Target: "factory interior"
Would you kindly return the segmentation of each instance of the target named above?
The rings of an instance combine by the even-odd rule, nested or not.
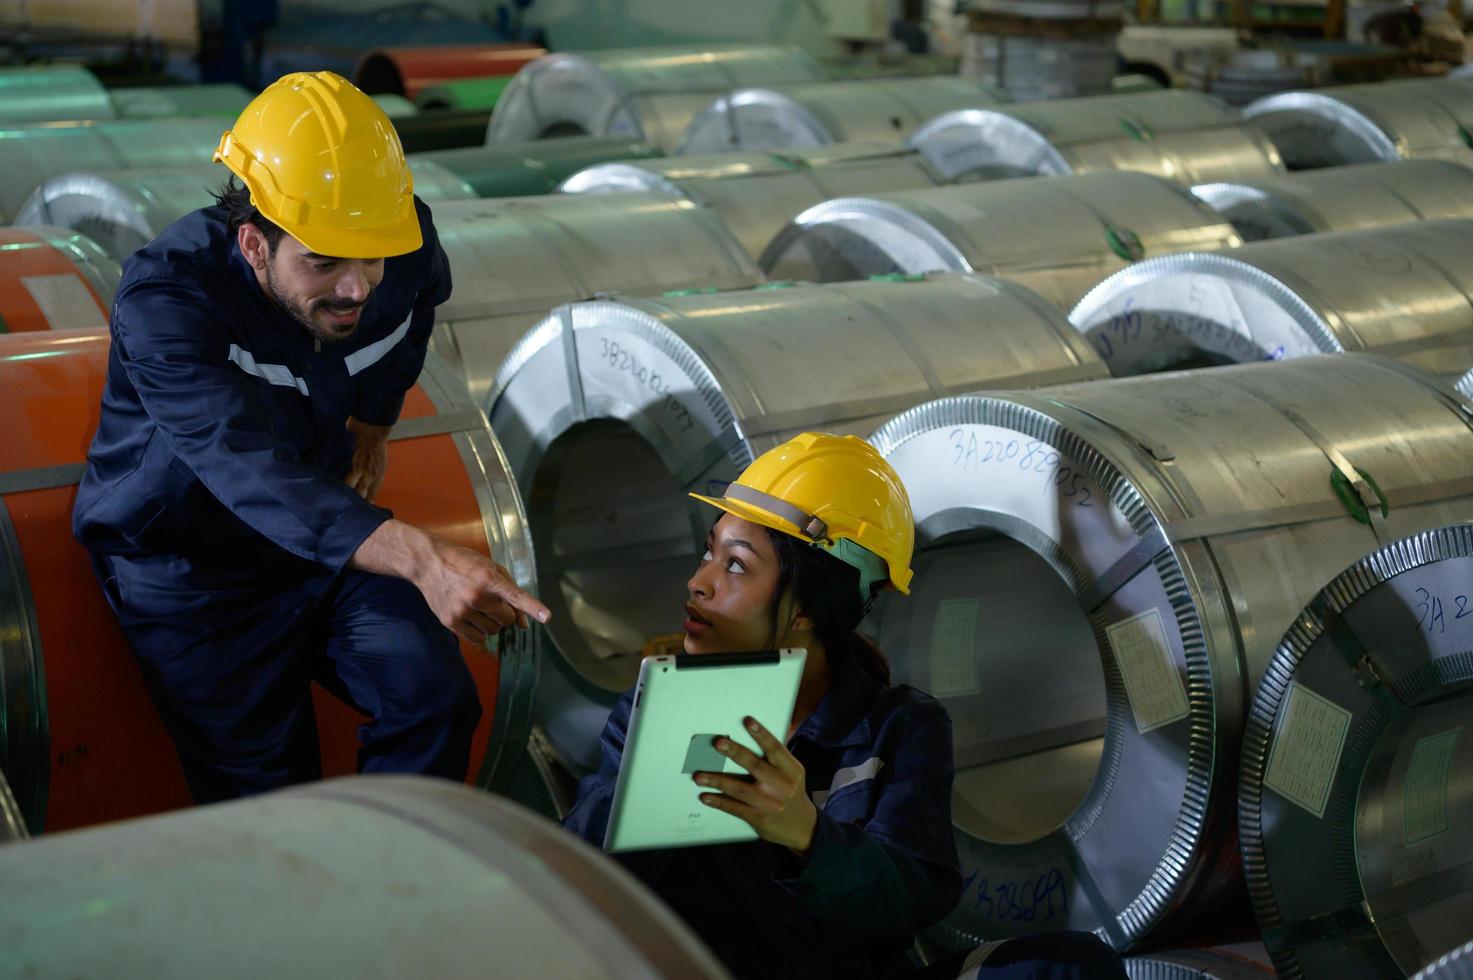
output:
[[[1473,980],[1473,9],[1440,0],[0,0],[0,408],[0,777],[0,978],[541,978],[1056,980]]]

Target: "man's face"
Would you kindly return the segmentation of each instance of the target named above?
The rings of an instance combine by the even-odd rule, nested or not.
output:
[[[265,248],[263,238],[256,254],[262,262],[251,261],[263,286],[281,307],[318,339],[329,344],[347,339],[356,331],[363,306],[384,275],[384,259],[347,259],[321,255],[312,251],[291,235],[283,235],[273,255]]]

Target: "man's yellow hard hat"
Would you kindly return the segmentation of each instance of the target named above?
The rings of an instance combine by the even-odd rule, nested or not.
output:
[[[888,581],[897,591],[908,594],[915,535],[914,521],[907,493],[899,475],[875,448],[857,437],[806,432],[762,454],[718,497],[695,494],[691,496],[745,520],[824,548],[832,555],[860,569],[862,588],[868,598],[870,581]],[[870,574],[865,567],[881,563],[884,569]]]
[[[232,129],[223,134],[213,160],[224,163],[248,187],[253,205],[267,218],[318,254],[344,258],[382,258],[413,252],[421,247],[422,238],[413,198],[413,181],[398,135],[383,110],[347,80],[329,71],[291,73],[271,84],[246,107]]]

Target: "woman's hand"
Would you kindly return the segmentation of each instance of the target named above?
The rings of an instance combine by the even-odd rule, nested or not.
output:
[[[725,736],[717,737],[713,743],[716,750],[748,771],[749,777],[699,771],[693,775],[696,784],[719,791],[699,795],[702,803],[737,817],[748,823],[762,839],[781,845],[801,856],[806,856],[811,847],[817,821],[817,811],[806,793],[805,770],[784,744],[753,718],[747,717],[743,722],[763,752],[760,756]]]

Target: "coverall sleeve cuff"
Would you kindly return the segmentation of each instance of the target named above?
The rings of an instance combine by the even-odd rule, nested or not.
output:
[[[818,810],[812,844],[806,859],[799,858],[784,849],[775,868],[774,881],[795,896],[802,898],[821,894],[825,884],[849,877],[846,866],[848,856],[843,835],[837,823],[823,811]]]
[[[326,566],[336,574],[342,572],[363,542],[390,518],[389,512],[362,501],[361,506],[344,511],[322,543],[322,549],[318,559],[319,563]]]

